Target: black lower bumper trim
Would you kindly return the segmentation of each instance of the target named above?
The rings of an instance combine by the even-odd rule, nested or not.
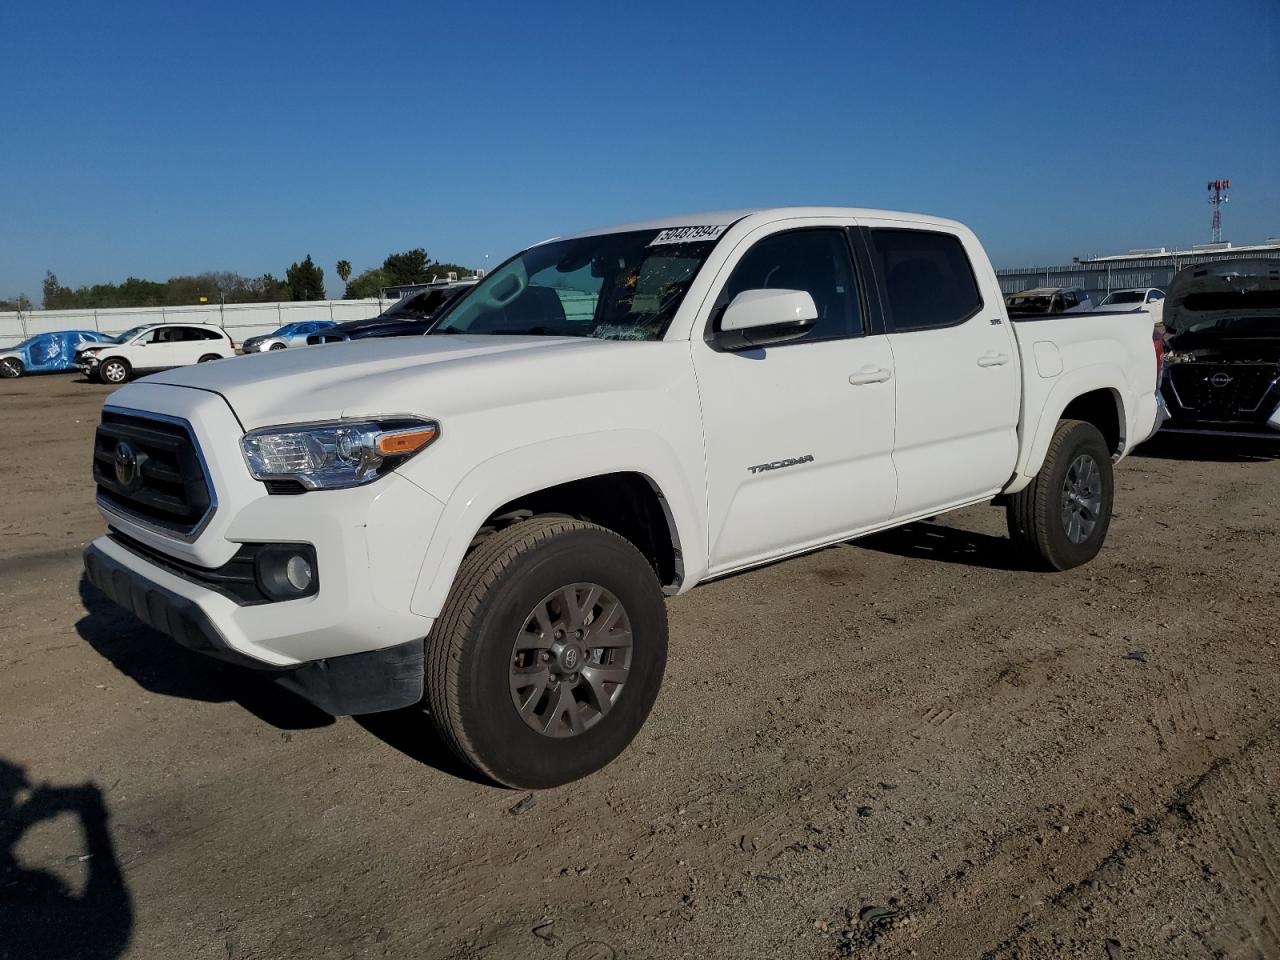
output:
[[[275,681],[331,715],[372,713],[409,706],[422,700],[424,686],[424,642],[420,639],[371,651],[307,662],[297,667],[280,668],[241,653],[230,646],[201,608],[194,602],[160,585],[117,561],[92,544],[84,552],[85,571],[90,582],[114,602],[131,611],[141,621],[195,652],[269,674]]]

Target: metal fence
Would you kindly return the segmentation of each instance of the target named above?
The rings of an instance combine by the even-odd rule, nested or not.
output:
[[[10,346],[34,334],[63,330],[96,330],[108,333],[119,333],[139,325],[155,323],[201,323],[222,326],[238,344],[248,337],[270,332],[288,323],[316,320],[348,321],[376,316],[395,301],[371,297],[359,300],[337,300],[239,304],[208,304],[180,306],[91,310],[44,310],[20,312],[0,312],[0,348]]]
[[[1228,250],[1202,253],[1189,253],[1112,261],[1079,262],[1067,265],[997,269],[996,273],[1003,293],[1008,294],[1038,287],[1083,287],[1097,305],[1112,290],[1147,287],[1166,288],[1175,273],[1188,266],[1207,262],[1237,259],[1272,258],[1280,257],[1279,249],[1238,252]]]

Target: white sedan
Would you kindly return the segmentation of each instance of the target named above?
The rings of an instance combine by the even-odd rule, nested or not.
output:
[[[1162,323],[1165,293],[1157,288],[1130,288],[1111,292],[1102,302],[1096,310],[1106,312],[1132,312],[1145,309],[1152,314],[1153,322],[1158,325]]]

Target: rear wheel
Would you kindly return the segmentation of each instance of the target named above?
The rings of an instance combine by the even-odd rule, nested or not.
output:
[[[1075,420],[1063,420],[1057,427],[1044,462],[1035,479],[1023,490],[1009,497],[1006,506],[1009,533],[1014,542],[1032,561],[1055,570],[1065,570],[1088,562],[1098,553],[1105,539],[1112,514],[1114,495],[1114,480],[1110,453],[1100,432],[1092,424]]]
[[[5,378],[15,378],[20,377],[23,373],[23,366],[20,360],[13,357],[0,360],[0,377]]]
[[[221,356],[216,354],[208,354],[199,358],[198,363],[203,363],[213,361],[221,358]]]
[[[564,517],[538,517],[515,524],[489,536],[465,558],[447,602],[427,641],[427,700],[438,731],[459,756],[495,781],[517,788],[547,788],[572,781],[600,769],[621,753],[640,729],[656,698],[666,663],[667,628],[664,598],[652,567],[632,544],[605,528]]]
[[[111,358],[100,364],[98,372],[99,378],[104,382],[110,384],[122,384],[128,381],[131,375],[131,368],[127,361],[119,358]]]

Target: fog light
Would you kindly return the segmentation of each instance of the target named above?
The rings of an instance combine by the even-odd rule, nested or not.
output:
[[[286,578],[290,585],[300,592],[305,592],[311,584],[314,575],[311,565],[304,557],[295,555],[288,560],[285,569]]]
[[[313,595],[319,591],[314,547],[308,544],[267,544],[260,548],[255,559],[255,572],[258,585],[264,595],[271,601],[286,601]]]

